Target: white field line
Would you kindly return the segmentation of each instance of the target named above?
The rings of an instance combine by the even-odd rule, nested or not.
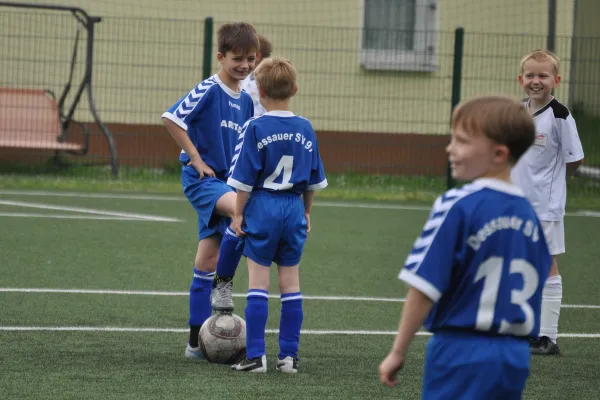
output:
[[[39,191],[13,190],[0,190],[0,195],[6,195],[54,197],[94,198],[107,199],[117,199],[157,201],[186,201],[185,197],[180,196],[154,195],[121,194],[117,193],[89,193],[67,192]],[[426,211],[430,211],[432,207],[424,206],[419,206],[388,204],[366,203],[360,203],[337,201],[315,201],[314,205],[324,207],[351,208],[376,209],[401,210]],[[587,217],[600,218],[600,212],[584,210],[580,210],[575,212],[568,212],[564,215],[572,217]]]
[[[75,212],[87,214],[93,214],[107,216],[126,218],[149,221],[162,222],[182,222],[179,219],[166,217],[149,215],[145,214],[131,213],[110,211],[79,207],[61,206],[48,204],[14,201],[4,200],[0,200],[0,205],[15,206],[20,207],[62,211]]]
[[[87,220],[107,220],[130,221],[149,221],[136,218],[131,218],[104,216],[69,215],[55,214],[46,214],[24,213],[0,213],[0,217],[9,217],[32,218],[43,218],[64,219]]]
[[[146,333],[187,333],[190,329],[178,328],[145,328],[123,327],[105,327],[83,326],[0,326],[0,331],[15,332],[31,332],[44,331],[67,332],[123,332]],[[360,330],[313,330],[307,329],[300,332],[304,335],[376,335],[380,336],[384,335],[389,336],[395,335],[398,331]],[[600,338],[600,334],[596,333],[559,333],[558,338]],[[418,336],[432,336],[429,332],[420,331],[415,334]],[[277,329],[268,329],[264,332],[270,334],[275,334],[279,332]]]
[[[85,198],[114,199],[139,200],[173,201],[187,201],[184,196],[155,195],[149,194],[131,194],[109,193],[89,193],[69,192],[39,191],[17,190],[0,190],[0,195],[34,196],[49,197],[62,197]]]
[[[189,292],[159,291],[121,290],[85,289],[38,288],[4,288],[0,287],[0,293],[27,293],[72,294],[90,294],[113,295],[133,295],[156,296],[189,296]],[[320,296],[302,295],[304,300],[341,301],[383,302],[401,303],[405,302],[405,298],[372,297],[352,296]],[[560,308],[591,309],[600,309],[600,305],[580,304],[562,304]],[[246,293],[234,293],[232,297],[241,298],[246,298]],[[267,297],[274,299],[280,299],[279,295],[272,294]]]

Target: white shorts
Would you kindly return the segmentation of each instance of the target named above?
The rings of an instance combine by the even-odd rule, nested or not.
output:
[[[557,255],[565,253],[565,246],[564,223],[564,219],[559,221],[540,221],[542,226],[543,230],[548,246],[551,255]]]

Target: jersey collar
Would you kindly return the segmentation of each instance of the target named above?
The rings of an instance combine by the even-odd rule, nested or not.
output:
[[[273,111],[269,111],[262,115],[264,115],[280,117],[294,117],[295,115],[294,113],[290,111],[275,110]]]
[[[231,97],[237,99],[239,99],[241,94],[241,90],[240,92],[236,92],[232,90],[226,85],[222,82],[218,76],[218,74],[212,75],[215,80],[223,90],[224,91]]]
[[[533,113],[532,116],[534,118],[538,116],[548,109],[555,98],[552,95],[551,98],[549,102],[544,106]],[[528,111],[529,111],[530,103],[530,99],[527,99],[525,105]]]
[[[525,197],[524,192],[517,186],[511,183],[506,182],[498,179],[492,178],[481,178],[475,180],[474,183],[479,186],[484,187],[501,192],[521,197]]]

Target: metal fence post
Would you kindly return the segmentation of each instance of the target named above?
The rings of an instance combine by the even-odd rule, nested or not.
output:
[[[462,69],[464,40],[464,28],[460,27],[455,30],[454,56],[453,61],[452,88],[451,105],[451,115],[456,105],[460,102],[461,92]],[[452,177],[452,173],[450,164],[448,161],[447,174],[447,189],[451,189],[455,186],[455,182]]]
[[[203,79],[208,79],[211,75],[212,48],[213,34],[213,18],[208,16],[205,20],[204,40],[203,63]]]

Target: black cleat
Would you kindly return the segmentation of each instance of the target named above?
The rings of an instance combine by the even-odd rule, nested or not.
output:
[[[553,343],[549,337],[545,336],[541,336],[540,338],[530,340],[530,351],[532,355],[556,355],[560,354],[560,349],[558,343]]]
[[[251,359],[245,358],[240,362],[231,366],[232,370],[240,371],[258,373],[266,373],[267,369],[266,362],[266,356],[265,355]]]

